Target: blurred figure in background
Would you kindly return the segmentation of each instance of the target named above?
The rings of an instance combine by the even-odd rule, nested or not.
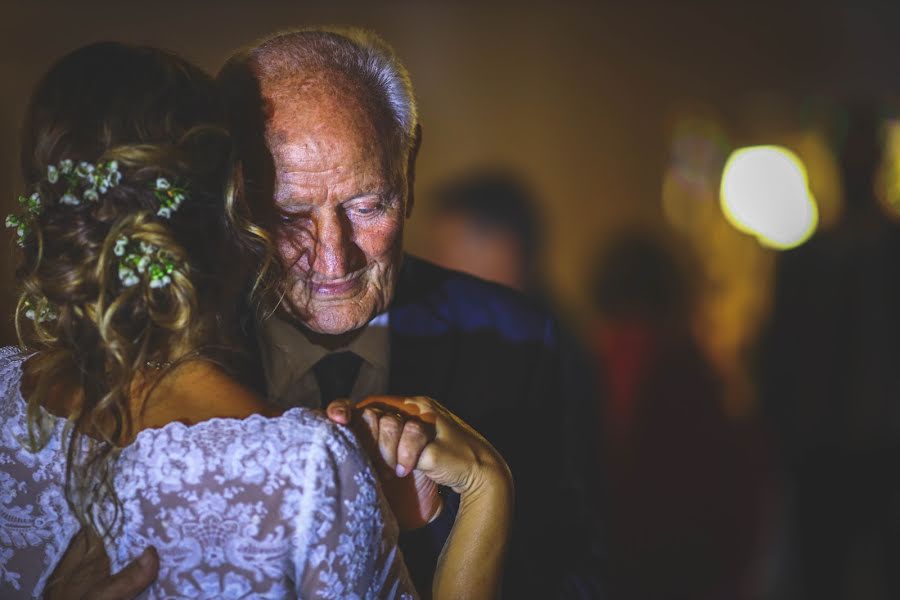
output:
[[[559,345],[562,388],[555,418],[563,419],[567,447],[557,454],[567,460],[558,467],[564,470],[566,481],[583,488],[571,492],[571,498],[587,498],[585,505],[569,505],[577,518],[568,520],[592,531],[589,536],[564,534],[563,539],[590,538],[590,547],[581,548],[571,554],[583,557],[582,564],[575,569],[582,577],[569,580],[561,598],[605,598],[606,562],[606,538],[601,518],[604,512],[605,480],[600,471],[598,412],[601,385],[592,372],[589,355],[555,308],[553,295],[541,274],[539,263],[544,235],[542,219],[533,192],[519,177],[504,169],[483,168],[444,182],[434,190],[429,203],[429,258],[439,265],[471,274],[524,292],[533,303],[550,312],[560,322]]]
[[[790,582],[786,597],[817,600],[863,598],[870,600],[900,597],[900,555],[897,542],[900,523],[900,485],[896,474],[900,459],[900,258],[900,229],[884,217],[873,191],[882,153],[881,123],[876,112],[861,104],[850,109],[845,138],[838,154],[844,186],[845,213],[838,227],[779,257],[773,314],[760,348],[759,365],[763,407],[776,436],[787,491],[790,525],[788,567],[795,580]]]
[[[685,276],[687,272],[661,242],[644,234],[626,234],[614,242],[595,264],[593,297],[600,319],[595,332],[595,349],[608,383],[609,397],[603,414],[605,450],[610,478],[610,550],[614,597],[631,600],[690,599],[736,599],[748,597],[760,520],[760,470],[753,466],[753,438],[727,419],[723,406],[723,381],[703,354],[691,331],[694,287]]]
[[[537,207],[531,191],[522,181],[510,173],[499,169],[484,169],[451,180],[438,187],[433,197],[430,226],[432,255],[438,264],[514,288],[540,300],[546,300],[546,291],[540,272],[538,262],[542,235]]]

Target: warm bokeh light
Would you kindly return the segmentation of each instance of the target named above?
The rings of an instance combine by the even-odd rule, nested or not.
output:
[[[798,246],[808,239],[815,230],[818,222],[818,211],[814,197],[809,188],[806,170],[801,160],[791,151],[779,146],[755,146],[736,150],[730,156],[723,171],[720,193],[721,207],[728,221],[739,230],[755,236],[762,245],[778,249],[788,249]]]
[[[784,146],[791,148],[801,159],[806,168],[808,179],[808,187],[812,191],[818,218],[816,232],[832,229],[840,222],[845,203],[842,177],[834,148],[829,142],[822,128],[810,128],[785,135],[781,142]]]
[[[882,160],[874,187],[876,195],[886,213],[893,219],[900,219],[900,120],[891,119],[883,126],[884,144],[884,150]]]
[[[715,201],[717,188],[729,146],[723,128],[715,117],[704,115],[684,115],[675,120],[672,134],[670,164],[663,176],[662,201],[663,215],[674,228],[690,235],[695,231],[708,229],[709,220],[715,216]]]

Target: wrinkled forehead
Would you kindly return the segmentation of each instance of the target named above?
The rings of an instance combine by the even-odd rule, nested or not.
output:
[[[336,149],[350,155],[374,155],[387,164],[393,166],[400,154],[397,132],[389,112],[379,105],[363,85],[339,74],[321,73],[298,74],[262,82],[261,91],[265,109],[266,129],[266,140],[273,157],[277,159],[279,153],[302,145]]]

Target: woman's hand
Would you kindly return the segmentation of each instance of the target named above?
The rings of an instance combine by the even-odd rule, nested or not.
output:
[[[443,508],[436,483],[415,468],[424,448],[434,438],[435,430],[433,423],[414,418],[412,413],[390,408],[385,404],[378,406],[356,407],[348,400],[335,400],[326,409],[327,416],[334,422],[351,427],[372,462],[381,482],[384,493],[402,531],[406,531],[421,528],[437,516]]]
[[[467,424],[435,400],[427,397],[372,396],[360,402],[356,408],[365,412],[373,409],[381,413],[400,413],[407,419],[413,419],[434,428],[433,438],[421,451],[415,468],[437,484],[449,487],[462,496],[481,490],[487,483],[494,483],[511,478],[507,464],[489,442]]]
[[[436,401],[426,397],[375,396],[367,398],[354,407],[347,400],[331,404],[327,411],[331,420],[353,426],[375,459],[384,463],[380,471],[388,471],[398,464],[412,465],[414,477],[422,476],[432,483],[450,487],[461,495],[459,511],[449,537],[439,557],[432,588],[433,597],[442,600],[446,598],[492,599],[500,596],[503,563],[510,531],[514,500],[512,476],[504,460],[487,440]],[[420,515],[429,514],[431,498],[427,492],[415,497],[416,486],[408,486],[405,499],[413,498]],[[397,514],[397,498],[391,499],[390,484],[383,485],[392,508]]]
[[[385,493],[402,529],[407,530],[421,527],[438,514],[441,507],[436,485],[449,487],[463,496],[476,492],[489,483],[511,487],[511,476],[505,462],[496,450],[477,432],[435,400],[426,397],[370,396],[354,406],[348,399],[331,402],[326,411],[330,419],[353,428],[372,459],[382,481]],[[406,477],[412,471],[412,478]]]

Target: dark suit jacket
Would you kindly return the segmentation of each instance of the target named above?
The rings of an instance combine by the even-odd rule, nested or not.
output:
[[[597,597],[601,550],[594,482],[598,474],[595,432],[597,423],[595,396],[571,345],[561,340],[556,322],[548,313],[513,290],[437,266],[408,255],[404,259],[394,300],[390,308],[391,352],[390,394],[432,396],[482,434],[505,458],[513,473],[516,493],[516,510],[504,585],[505,598]],[[451,498],[441,521],[401,539],[401,547],[416,585],[428,597],[437,557],[449,531],[458,499]],[[261,365],[250,365],[249,379],[264,394],[265,388]]]
[[[600,561],[595,480],[597,476],[595,435],[597,423],[595,395],[568,342],[562,339],[556,321],[545,311],[513,290],[406,256],[390,314],[391,344],[390,394],[432,396],[482,434],[504,456],[513,473],[516,492],[516,512],[503,593],[509,598],[597,597]],[[411,549],[403,548],[415,578],[422,567],[410,559]]]

